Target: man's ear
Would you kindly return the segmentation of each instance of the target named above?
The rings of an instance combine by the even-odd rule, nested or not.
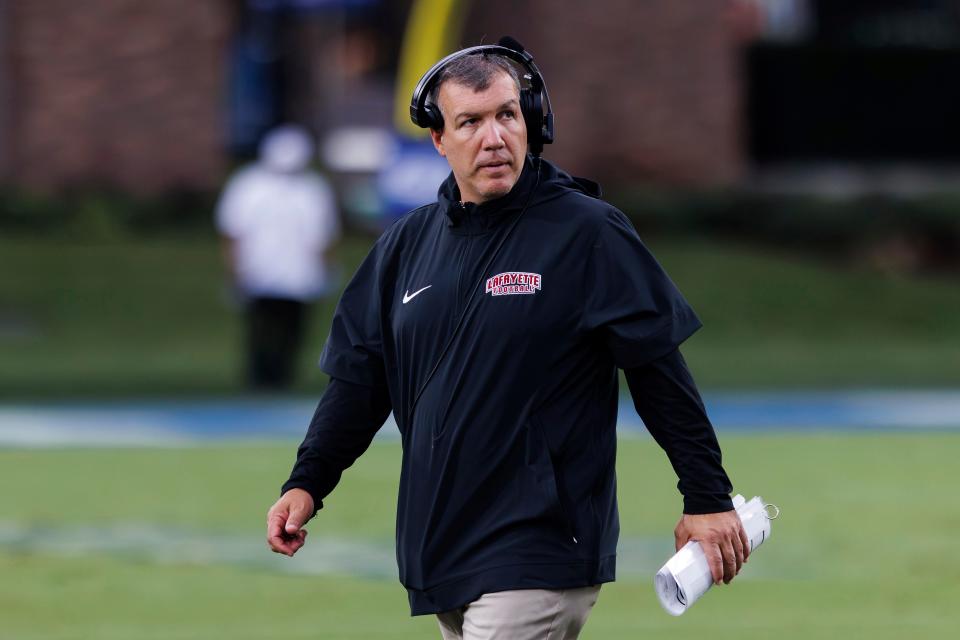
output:
[[[432,129],[430,131],[431,139],[440,156],[444,157],[446,156],[445,151],[443,147],[442,138],[443,132]]]

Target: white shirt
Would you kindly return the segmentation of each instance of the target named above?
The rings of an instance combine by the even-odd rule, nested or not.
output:
[[[286,298],[306,301],[317,297],[323,293],[330,275],[321,255],[338,239],[340,228],[334,196],[328,183],[318,174],[307,171],[285,172],[275,171],[262,162],[238,172],[228,183],[217,205],[216,220],[218,230],[234,242],[234,265],[239,286],[249,296]]]

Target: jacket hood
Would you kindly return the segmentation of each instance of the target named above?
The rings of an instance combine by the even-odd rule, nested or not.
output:
[[[519,179],[510,192],[499,198],[479,204],[469,203],[461,204],[459,188],[452,171],[440,186],[438,192],[438,203],[440,211],[448,217],[448,226],[455,228],[471,228],[488,229],[496,226],[505,219],[522,211],[529,201],[529,206],[545,203],[573,190],[595,198],[601,198],[600,184],[587,179],[572,176],[541,157],[536,160],[528,153]]]

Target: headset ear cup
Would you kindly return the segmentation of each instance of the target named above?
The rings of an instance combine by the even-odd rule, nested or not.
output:
[[[424,104],[422,114],[421,122],[418,123],[420,126],[440,131],[444,128],[443,118],[438,107],[433,104]]]
[[[520,104],[522,115],[526,124],[528,143],[535,148],[540,142],[542,135],[543,117],[541,97],[539,93],[526,88],[520,90]]]

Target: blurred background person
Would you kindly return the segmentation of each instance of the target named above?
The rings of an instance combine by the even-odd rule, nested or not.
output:
[[[290,387],[303,335],[308,305],[331,289],[331,272],[328,256],[340,233],[338,213],[332,189],[326,180],[309,166],[315,147],[310,134],[299,125],[283,125],[268,132],[261,141],[258,161],[239,170],[227,183],[216,207],[216,226],[224,241],[224,255],[237,294],[241,297],[246,315],[247,385],[257,390],[276,390]]]

